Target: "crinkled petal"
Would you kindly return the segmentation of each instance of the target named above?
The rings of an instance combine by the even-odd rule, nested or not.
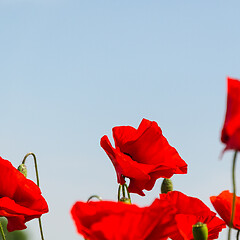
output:
[[[213,205],[215,209],[223,220],[224,220],[227,225],[229,225],[231,217],[232,206],[232,202],[233,194],[228,191],[230,190],[225,190],[217,196],[214,196],[210,197],[211,202]],[[235,214],[233,222],[233,228],[240,230],[240,197],[236,197],[236,205]]]
[[[170,232],[170,238],[173,240],[193,240],[192,230],[192,226],[198,222],[201,222],[207,224],[209,232],[209,236],[208,239],[214,239],[218,238],[218,235],[221,230],[226,227],[225,223],[220,219],[216,217],[216,213],[212,212],[202,201],[198,199],[193,197],[189,197],[181,192],[176,191],[172,191],[165,194],[160,194],[160,199],[166,200],[173,204],[176,207],[177,211],[175,218],[175,223],[171,227],[172,232]]]
[[[0,216],[5,216],[8,220],[8,225],[7,227],[9,231],[20,230],[26,228],[25,223],[26,222],[34,218],[38,218],[44,213],[48,212],[48,206],[45,200],[42,196],[39,187],[32,181],[28,179],[21,173],[15,168],[12,165],[9,161],[5,160],[0,157],[0,167],[1,171],[0,178]]]
[[[156,240],[154,239],[165,240],[168,236],[165,231],[165,228],[172,220],[176,211],[167,201],[157,199],[148,207],[141,208],[135,205],[105,201],[84,203],[82,202],[76,202],[72,208],[71,213],[77,228],[77,231],[86,238],[90,240],[104,240],[108,239],[119,240],[125,239],[132,240]]]
[[[169,178],[173,176],[173,174],[187,174],[187,165],[183,159],[179,155],[175,148],[170,146],[166,138],[162,135],[162,131],[156,122],[143,119],[138,128],[138,129],[128,126],[113,127],[113,135],[116,148],[113,148],[107,136],[103,136],[101,140],[101,145],[111,160],[115,168],[117,175],[118,183],[122,184],[125,183],[124,177],[128,177],[130,180],[129,191],[143,195],[144,195],[143,190],[151,190],[158,178]]]

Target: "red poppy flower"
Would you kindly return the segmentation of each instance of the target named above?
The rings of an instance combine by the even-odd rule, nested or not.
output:
[[[71,209],[71,213],[79,234],[83,235],[84,238],[91,240],[110,240],[108,239],[121,240],[125,239],[132,240],[163,240],[167,239],[166,231],[167,227],[172,220],[175,212],[174,207],[170,206],[168,202],[158,199],[156,199],[151,206],[142,208],[135,205],[118,202],[103,201],[97,202],[90,202],[86,203],[82,202],[76,202]],[[158,234],[158,238],[153,238],[151,235],[152,231],[156,231]],[[158,229],[155,229],[157,225]]]
[[[233,193],[230,193],[227,189],[217,196],[214,196],[210,197],[210,199],[215,209],[223,220],[224,220],[227,225],[229,225],[231,217],[233,195]],[[236,196],[235,204],[236,202],[235,214],[233,222],[233,228],[240,230],[240,197],[238,197]]]
[[[15,169],[9,161],[5,160],[0,157],[0,216],[8,218],[8,223],[7,228],[9,232],[16,230],[21,230],[26,228],[25,223],[30,220],[34,218],[38,218],[44,213],[48,212],[48,206],[45,200],[42,196],[39,187],[35,183],[28,179],[21,173],[16,169]]]
[[[123,126],[115,127],[112,129],[116,148],[113,148],[107,136],[102,136],[100,144],[111,160],[116,170],[118,183],[121,184],[125,184],[125,177],[130,179],[129,191],[140,194],[140,195],[144,196],[143,189],[150,190],[152,189],[157,179],[161,177],[166,178],[170,178],[174,174],[183,174],[187,173],[187,165],[179,155],[175,148],[170,146],[166,138],[162,135],[162,131],[156,122],[143,119],[138,128],[136,129],[130,126]]]
[[[225,150],[230,149],[232,149],[240,151],[240,81],[236,79],[233,79],[228,77],[227,82],[228,86],[227,95],[227,107],[224,125],[223,126],[221,137],[221,141],[226,144],[226,146]]]
[[[167,200],[176,207],[177,211],[175,218],[175,222],[169,229],[169,235],[172,240],[193,240],[194,238],[192,232],[192,226],[198,222],[201,222],[207,224],[208,230],[208,239],[217,239],[220,231],[227,226],[225,224],[220,218],[216,217],[216,213],[212,212],[202,201],[198,199],[193,197],[189,197],[182,193],[177,191],[172,191],[165,194],[160,194],[160,199]]]

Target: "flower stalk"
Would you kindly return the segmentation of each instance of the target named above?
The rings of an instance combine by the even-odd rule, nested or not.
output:
[[[6,239],[3,229],[1,222],[0,220],[0,230],[2,237],[3,240],[7,240]]]
[[[37,164],[37,160],[35,154],[31,152],[30,152],[26,154],[23,159],[22,164],[26,165],[25,164],[25,162],[27,158],[31,155],[33,156],[35,168],[36,177],[37,183],[38,188],[39,186],[39,177]],[[43,230],[42,228],[41,217],[38,218],[40,232],[41,236],[41,239],[44,240]]]
[[[91,199],[96,198],[100,201],[102,201],[102,198],[100,196],[96,195],[93,195],[89,197],[87,201],[88,202],[92,201],[91,200]]]
[[[233,192],[232,209],[231,217],[229,225],[228,238],[228,240],[230,240],[231,236],[231,229],[233,226],[233,222],[235,213],[235,209],[236,195],[236,191],[235,174],[236,161],[237,155],[237,151],[235,151],[233,159],[232,170],[232,176]]]
[[[38,170],[36,157],[34,153],[30,152],[27,154],[26,154],[22,162],[22,164],[26,165],[25,164],[25,162],[28,157],[28,156],[32,155],[34,160],[35,169],[36,175],[37,185],[39,188],[39,179]]]
[[[120,183],[118,190],[118,201],[123,202],[125,202],[131,204],[131,200],[130,193],[129,193],[127,185],[125,184],[121,185]],[[121,195],[121,190],[122,192],[122,198]],[[127,193],[127,198],[126,195],[126,191]]]

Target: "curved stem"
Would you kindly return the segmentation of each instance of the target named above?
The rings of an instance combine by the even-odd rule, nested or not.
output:
[[[239,238],[240,230],[238,230],[236,237],[237,240],[239,240]]]
[[[102,198],[100,196],[96,195],[93,195],[89,197],[87,201],[88,203],[91,199],[96,198],[100,201],[102,201]]]
[[[36,175],[37,185],[39,188],[39,178],[37,164],[37,160],[35,154],[31,152],[27,153],[29,154],[26,154],[22,162],[22,164],[25,164],[26,158],[27,160],[28,156],[32,155],[34,160],[35,169]],[[38,219],[40,231],[41,237],[42,240],[44,240],[42,225],[41,221],[41,217],[38,218]]]
[[[0,220],[0,230],[3,240],[7,240],[6,239],[3,229],[1,222]]]
[[[230,240],[231,236],[231,229],[233,225],[234,216],[235,214],[235,206],[236,196],[236,192],[235,175],[235,170],[237,154],[237,151],[235,151],[233,159],[232,170],[232,176],[233,192],[232,209],[230,223],[229,223],[228,240]]]
[[[22,162],[22,164],[25,164],[25,162],[28,156],[32,155],[34,159],[35,169],[37,182],[38,188],[39,186],[39,177],[38,173],[37,162],[35,154],[31,152],[27,153],[29,154],[26,154]]]

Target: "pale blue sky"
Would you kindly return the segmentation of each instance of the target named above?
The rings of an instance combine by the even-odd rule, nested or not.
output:
[[[230,174],[232,152],[226,153],[222,161],[218,160],[220,153],[224,146],[220,143],[219,138],[225,112],[226,100],[226,75],[240,78],[240,29],[239,1],[188,1],[134,0],[130,1],[104,0],[100,1],[64,0],[0,0],[0,78],[1,88],[0,103],[1,119],[0,136],[1,156],[10,160],[16,167],[27,152],[32,151],[38,156],[42,192],[49,204],[50,212],[42,218],[46,239],[82,239],[77,234],[69,213],[72,204],[78,200],[86,200],[92,194],[99,194],[105,199],[116,200],[117,189],[116,176],[112,164],[98,143],[103,135],[111,136],[111,128],[117,125],[131,125],[137,128],[142,118],[157,121],[165,136],[189,165],[189,174],[173,177],[175,188],[189,195],[199,197],[210,207],[209,196],[219,194],[222,190],[231,189]],[[147,192],[145,197],[133,196],[133,202],[143,206],[150,203],[158,196],[161,180],[159,180],[152,192]],[[33,240],[40,239],[36,220],[27,224]],[[34,178],[33,164],[29,162],[29,177]]]

